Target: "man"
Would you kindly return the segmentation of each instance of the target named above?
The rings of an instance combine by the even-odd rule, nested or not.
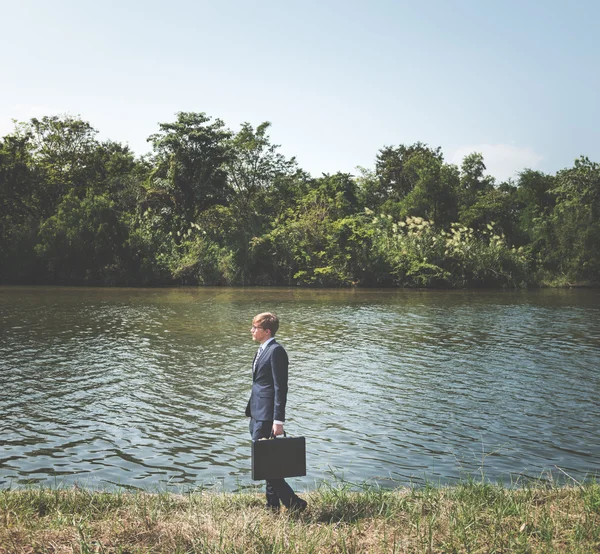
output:
[[[250,433],[254,441],[284,434],[285,411],[288,388],[288,357],[284,348],[274,340],[275,335],[279,327],[279,319],[275,314],[267,312],[256,315],[253,320],[251,331],[253,340],[261,344],[253,360],[253,382],[251,395],[246,408],[246,416],[250,417]],[[279,509],[281,501],[290,510],[303,511],[308,503],[297,496],[284,479],[272,479],[266,481],[267,508],[275,511]]]

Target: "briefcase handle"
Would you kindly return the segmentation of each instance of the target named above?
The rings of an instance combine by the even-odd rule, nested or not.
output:
[[[270,435],[269,439],[274,439],[278,438],[273,434],[273,431],[271,431],[271,435]],[[283,432],[283,436],[284,438],[287,437],[285,430]]]

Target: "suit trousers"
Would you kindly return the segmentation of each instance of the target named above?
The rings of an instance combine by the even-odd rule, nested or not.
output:
[[[266,480],[266,492],[267,504],[272,507],[279,507],[281,501],[289,509],[296,497],[292,489],[283,478],[277,479]],[[268,439],[271,436],[273,421],[258,421],[251,418],[249,427],[251,436],[254,441],[264,438]]]

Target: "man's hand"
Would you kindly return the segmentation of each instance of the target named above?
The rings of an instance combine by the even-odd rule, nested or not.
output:
[[[272,432],[274,436],[278,436],[283,435],[284,431],[283,424],[281,424],[273,423],[272,430]]]

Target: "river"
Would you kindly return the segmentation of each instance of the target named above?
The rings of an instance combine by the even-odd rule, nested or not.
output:
[[[244,411],[251,384],[251,363],[256,347],[249,334],[253,314],[271,309],[280,315],[281,327],[277,337],[290,355],[290,386],[286,431],[292,436],[306,436],[308,475],[291,481],[295,489],[308,490],[327,480],[400,486],[429,481],[448,484],[467,476],[518,484],[530,479],[578,480],[600,474],[600,290],[474,291],[359,290],[188,288],[148,289],[32,287],[0,287],[0,488],[34,484],[96,488],[127,487],[148,490],[244,489],[256,486],[250,476],[250,444]]]

